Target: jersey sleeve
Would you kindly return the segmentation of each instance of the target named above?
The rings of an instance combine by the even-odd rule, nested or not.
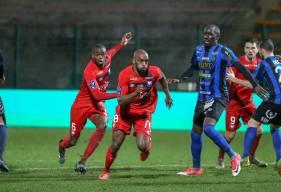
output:
[[[117,90],[118,97],[128,94],[128,90],[127,81],[123,73],[121,72],[119,75],[118,79],[118,83]]]
[[[196,54],[196,51],[194,51],[194,52],[191,59],[190,64],[191,62],[191,67],[196,70],[198,70],[199,69],[198,64],[198,59],[196,58],[198,58]]]
[[[154,70],[155,79],[158,81],[159,80],[163,78],[164,76],[163,72],[162,71],[159,67],[155,67]]]
[[[97,81],[96,82],[96,77],[95,72],[91,71],[86,69],[84,72],[84,80],[85,78],[89,91],[90,89],[91,95],[96,101],[100,101],[110,99],[115,98],[117,97],[117,93],[106,93],[101,91]]]
[[[111,59],[122,47],[123,46],[119,43],[112,48],[107,51],[107,56]]]
[[[260,63],[259,63],[256,69],[253,74],[253,75],[255,78],[256,79],[261,83],[262,83],[263,78],[265,74],[265,69],[264,71],[265,66],[263,62],[262,62]]]
[[[222,47],[221,54],[222,59],[226,61],[227,65],[232,67],[233,66],[235,62],[239,62],[239,61],[237,57],[233,52],[233,51],[226,47]]]

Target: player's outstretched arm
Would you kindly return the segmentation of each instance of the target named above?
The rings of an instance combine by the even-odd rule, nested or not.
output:
[[[181,80],[180,79],[172,78],[167,78],[166,80],[168,84],[176,84],[181,83]]]
[[[120,43],[122,46],[126,46],[133,37],[133,33],[131,32],[126,32],[123,36]]]
[[[167,83],[170,84],[174,84],[181,83],[189,78],[193,76],[194,72],[194,67],[192,66],[186,70],[180,77],[179,79],[177,78],[167,78]]]
[[[107,53],[109,57],[113,57],[121,48],[127,45],[129,41],[133,38],[133,34],[130,32],[128,32],[124,34],[120,42],[112,48],[107,51]]]
[[[165,101],[167,108],[170,109],[173,103],[173,101],[170,95],[170,93],[168,85],[167,80],[164,74],[161,76],[164,76],[160,79],[159,80],[159,81],[164,92],[166,96]]]

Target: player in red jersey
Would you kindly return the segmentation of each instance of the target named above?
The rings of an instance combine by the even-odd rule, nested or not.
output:
[[[136,138],[136,143],[138,148],[141,152],[140,157],[141,161],[145,161],[149,155],[151,148],[151,120],[152,114],[155,110],[157,103],[157,95],[156,82],[159,81],[166,96],[165,100],[166,106],[170,109],[172,103],[167,82],[165,76],[159,67],[148,65],[149,58],[148,53],[144,50],[141,49],[134,52],[132,64],[120,72],[119,76],[117,89],[118,93],[118,105],[116,108],[116,113],[113,122],[113,137],[111,146],[108,149],[106,154],[105,167],[102,174],[99,178],[106,181],[109,177],[109,172],[111,165],[116,157],[119,149],[125,139],[126,135],[130,134],[132,126],[134,127],[134,135]]]
[[[108,119],[106,110],[104,104],[104,100],[115,98],[117,97],[117,93],[105,93],[109,83],[111,62],[113,56],[124,46],[132,39],[132,33],[128,32],[122,37],[121,42],[111,49],[107,51],[104,45],[98,44],[93,48],[92,58],[87,65],[85,69],[83,74],[82,85],[80,90],[72,106],[71,111],[70,134],[63,139],[59,141],[59,161],[62,165],[65,160],[65,149],[75,145],[86,122],[89,118],[97,128],[91,137],[87,147],[80,161],[76,164],[75,171],[78,171],[82,173],[86,172],[85,162],[94,151],[102,140],[107,126]]]
[[[237,129],[239,129],[241,125],[239,121],[240,117],[246,125],[256,109],[252,96],[253,90],[248,88],[228,81],[228,86],[230,94],[230,98],[229,103],[226,109],[226,129],[225,136],[226,140],[230,143],[234,139]],[[259,62],[263,61],[256,56],[258,52],[258,41],[255,39],[250,39],[245,41],[244,48],[245,55],[239,57],[239,61],[245,66],[252,72],[255,70]],[[255,158],[255,153],[261,137],[262,133],[262,128],[261,123],[258,129],[256,139],[251,151],[250,157],[248,161],[242,163],[242,165],[247,166],[254,164],[259,167],[267,167],[267,163],[266,163]],[[224,168],[224,151],[220,148],[218,159],[217,168]],[[240,79],[244,79],[243,75],[235,68],[231,68],[236,78]]]

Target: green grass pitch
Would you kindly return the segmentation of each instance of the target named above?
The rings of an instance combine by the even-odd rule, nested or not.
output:
[[[204,146],[202,154],[202,162],[204,170],[204,176],[179,176],[175,174],[191,164],[190,141],[190,133],[183,131],[153,131],[153,149],[151,155],[146,162],[139,161],[139,152],[136,146],[134,137],[128,136],[119,153],[117,159],[112,166],[111,177],[109,181],[102,181],[98,180],[98,176],[101,172],[104,164],[105,154],[107,148],[111,140],[111,130],[108,130],[106,135],[102,143],[93,156],[87,161],[88,171],[84,176],[74,172],[74,164],[78,161],[86,146],[93,129],[85,129],[82,133],[77,145],[67,151],[66,156],[66,161],[64,165],[59,165],[57,161],[57,141],[68,133],[68,129],[26,128],[9,128],[9,134],[8,141],[5,153],[5,159],[11,170],[8,174],[0,172],[0,192],[57,192],[88,192],[104,191],[109,192],[113,191],[120,192],[152,192],[157,191],[161,192],[170,191],[174,192],[181,191],[190,191],[194,192],[201,191],[212,191],[216,192],[223,191],[243,191],[247,192],[251,191],[255,192],[259,191],[274,192],[279,191],[281,186],[281,178],[275,169],[275,153],[273,148],[270,134],[265,134],[262,138],[260,147],[257,153],[258,157],[270,163],[269,168],[257,168],[255,167],[243,168],[240,175],[236,177],[232,177],[229,165],[229,158],[226,156],[226,168],[221,170],[214,169],[214,166],[216,162],[218,149],[206,136],[204,139]],[[233,143],[234,149],[242,153],[243,133],[238,133],[236,138]]]

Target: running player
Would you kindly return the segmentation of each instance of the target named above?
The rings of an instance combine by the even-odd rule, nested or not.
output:
[[[156,82],[159,81],[166,96],[165,101],[167,107],[170,108],[172,104],[172,100],[169,91],[165,76],[159,67],[149,65],[149,58],[148,54],[145,50],[139,49],[134,54],[132,64],[119,73],[117,92],[118,90],[118,105],[116,108],[116,114],[114,117],[112,143],[108,149],[106,155],[105,166],[99,179],[106,180],[109,178],[109,174],[110,168],[121,146],[125,139],[126,135],[129,135],[133,126],[134,128],[134,135],[136,139],[137,148],[141,151],[140,156],[141,161],[145,161],[149,155],[152,146],[151,139],[151,129],[152,125],[151,118],[157,104],[157,95]]]
[[[96,127],[96,129],[90,139],[87,147],[83,155],[80,160],[75,166],[75,171],[85,173],[86,171],[85,163],[86,161],[98,146],[102,140],[107,126],[108,119],[106,110],[104,104],[104,100],[115,98],[117,97],[117,93],[106,93],[110,78],[110,74],[111,62],[113,56],[124,46],[132,39],[132,33],[128,32],[122,37],[121,42],[111,49],[107,51],[104,45],[98,44],[95,46],[92,54],[92,58],[87,65],[85,69],[83,74],[82,85],[80,90],[72,106],[71,111],[70,134],[63,139],[59,141],[59,163],[63,164],[65,161],[65,149],[75,145],[86,123],[87,119],[90,119]]]

